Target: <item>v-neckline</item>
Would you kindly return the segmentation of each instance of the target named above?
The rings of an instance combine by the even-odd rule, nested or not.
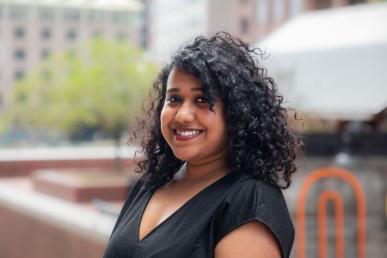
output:
[[[140,243],[144,241],[149,237],[158,229],[165,224],[179,213],[187,206],[202,194],[207,191],[212,187],[224,180],[227,177],[232,173],[229,172],[224,176],[211,183],[207,186],[205,187],[193,196],[176,210],[173,213],[163,220],[158,224],[151,230],[140,240],[140,233],[141,223],[146,209],[152,197],[158,188],[153,188],[145,193],[147,194],[147,198],[145,202],[145,204],[141,209],[139,219],[137,223],[137,227],[136,232],[137,236],[136,237],[137,242]]]

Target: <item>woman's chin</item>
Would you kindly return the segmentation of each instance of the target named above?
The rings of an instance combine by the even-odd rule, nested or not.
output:
[[[196,155],[195,156],[192,152],[186,153],[188,152],[174,152],[175,157],[183,161],[187,161],[187,162],[195,159]]]

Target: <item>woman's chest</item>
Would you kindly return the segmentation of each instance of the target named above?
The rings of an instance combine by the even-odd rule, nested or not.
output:
[[[206,186],[186,187],[182,186],[170,187],[164,187],[159,189],[149,196],[144,198],[146,203],[147,204],[141,206],[142,213],[139,214],[140,218],[139,225],[139,239],[143,239],[160,225],[162,224],[170,218],[172,220],[174,216],[183,216],[186,209],[192,207],[192,203],[196,202],[196,199],[200,199],[200,193]],[[190,208],[189,213],[194,212]]]
[[[212,257],[213,247],[213,222],[217,212],[225,197],[228,189],[236,182],[232,177],[225,178],[211,185],[196,195],[176,210],[176,206],[180,206],[182,203],[176,202],[169,212],[164,207],[159,207],[162,215],[155,217],[158,224],[150,227],[150,231],[145,234],[140,234],[140,229],[141,219],[144,215],[146,207],[152,196],[153,192],[149,190],[139,193],[123,213],[122,219],[118,224],[109,241],[104,258],[139,257],[143,258],[170,257]],[[157,212],[157,208],[156,210],[151,213]],[[205,253],[210,256],[203,255]]]
[[[144,196],[128,211],[109,241],[106,258],[115,257],[147,258],[168,257],[191,257],[195,253],[204,253],[211,249],[209,246],[209,240],[212,234],[211,229],[210,222],[216,209],[214,206],[209,203],[194,200],[187,203],[170,215],[163,221],[152,229],[144,237],[140,233],[140,229],[141,219],[148,200],[150,196]],[[199,256],[203,258],[208,256]]]

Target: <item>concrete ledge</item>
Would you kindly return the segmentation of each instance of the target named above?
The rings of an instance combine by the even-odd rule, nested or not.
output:
[[[29,190],[25,190],[15,184],[11,184],[3,181],[0,184],[0,207],[13,210],[14,211],[21,214],[25,214],[39,221],[53,225],[67,232],[70,232],[91,239],[100,243],[106,243],[109,236],[114,225],[116,218],[111,216],[107,216],[100,213],[91,207],[86,205],[75,204]]]
[[[90,170],[84,170],[80,171],[74,170],[41,170],[32,175],[33,188],[37,191],[62,199],[72,202],[89,202],[96,198],[107,201],[123,201],[127,195],[130,189],[129,185],[132,180],[128,174],[120,173],[115,173],[98,170],[94,171]]]
[[[53,168],[57,169],[80,168],[98,168],[113,169],[117,164],[117,158],[119,158],[120,165],[125,168],[129,168],[135,166],[136,162],[135,158],[142,156],[134,154],[138,149],[134,147],[124,147],[117,149],[113,147],[62,147],[60,148],[13,149],[0,149],[0,177],[21,176],[25,176],[30,175],[33,171],[41,169],[49,169]]]

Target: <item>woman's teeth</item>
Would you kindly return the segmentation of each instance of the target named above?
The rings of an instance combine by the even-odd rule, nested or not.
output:
[[[176,133],[177,135],[182,136],[195,136],[199,134],[200,134],[201,131],[199,130],[178,130],[177,128]]]

